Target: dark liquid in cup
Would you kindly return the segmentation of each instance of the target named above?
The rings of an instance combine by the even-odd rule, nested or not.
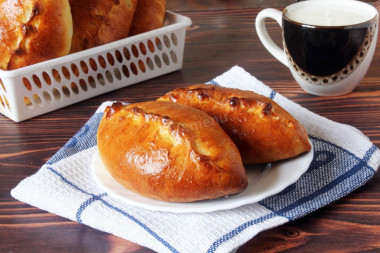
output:
[[[333,27],[329,28],[325,27],[311,26],[302,25],[293,21],[290,21],[285,18],[283,20],[283,26],[285,46],[289,54],[292,58],[297,68],[301,68],[305,72],[310,75],[319,76],[329,76],[340,71],[345,68],[354,68],[352,62],[355,61],[355,57],[363,57],[361,50],[363,43],[370,43],[365,41],[367,33],[371,24],[370,22],[354,26],[344,27]]]

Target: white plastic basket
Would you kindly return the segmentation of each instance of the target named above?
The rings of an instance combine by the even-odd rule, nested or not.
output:
[[[72,104],[107,92],[171,72],[182,68],[186,29],[191,23],[190,19],[184,16],[167,11],[164,24],[162,28],[134,36],[94,48],[18,69],[9,71],[0,70],[0,112],[4,115],[16,122],[22,121]]]

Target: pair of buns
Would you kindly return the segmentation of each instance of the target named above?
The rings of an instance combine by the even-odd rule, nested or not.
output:
[[[12,70],[80,51],[114,41],[161,27],[164,22],[166,0],[32,0],[28,1],[22,0],[5,0],[0,2],[0,69],[7,70]]]
[[[311,149],[307,133],[301,124],[275,102],[253,92],[208,85],[197,85],[189,87],[177,89],[154,101],[125,105],[117,103],[107,108],[99,127],[97,136],[99,153],[103,163],[112,176],[126,188],[147,197],[166,201],[185,202],[217,198],[241,192],[247,187],[247,178],[243,163],[254,163],[271,162],[292,157]]]
[[[73,19],[73,35],[71,49],[71,53],[80,51],[97,46],[125,38],[129,36],[142,33],[162,27],[164,21],[166,4],[166,0],[69,0]]]

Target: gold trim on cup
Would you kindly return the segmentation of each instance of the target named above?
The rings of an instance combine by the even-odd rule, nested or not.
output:
[[[300,22],[293,20],[287,16],[288,8],[294,5],[301,4],[299,3],[295,3],[285,8],[282,13],[283,21],[285,20],[288,22],[300,27],[305,27],[305,28],[322,30],[327,29],[331,30],[336,29],[355,29],[363,27],[367,27],[368,29],[366,37],[363,42],[363,43],[358,51],[358,54],[354,56],[352,60],[347,64],[348,65],[337,72],[327,76],[317,76],[309,74],[296,64],[289,52],[283,37],[283,45],[286,56],[288,59],[290,67],[304,80],[311,84],[316,85],[321,85],[326,86],[338,83],[346,78],[352,74],[359,66],[364,59],[373,41],[376,31],[378,23],[379,15],[376,9],[372,6],[368,4],[364,3],[364,4],[375,9],[375,13],[374,17],[364,22],[354,24],[335,26],[317,25],[313,25]]]

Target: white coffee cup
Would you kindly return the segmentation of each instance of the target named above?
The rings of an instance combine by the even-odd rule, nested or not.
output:
[[[378,31],[379,12],[373,6],[360,1],[350,0],[310,0],[291,4],[282,11],[274,9],[265,9],[259,13],[256,19],[256,31],[262,43],[269,52],[282,63],[289,68],[294,78],[304,91],[315,95],[326,96],[336,96],[346,94],[354,90],[364,77],[369,67],[375,51]],[[273,18],[282,27],[283,49],[279,48],[273,41],[267,31],[265,24],[265,18]]]

